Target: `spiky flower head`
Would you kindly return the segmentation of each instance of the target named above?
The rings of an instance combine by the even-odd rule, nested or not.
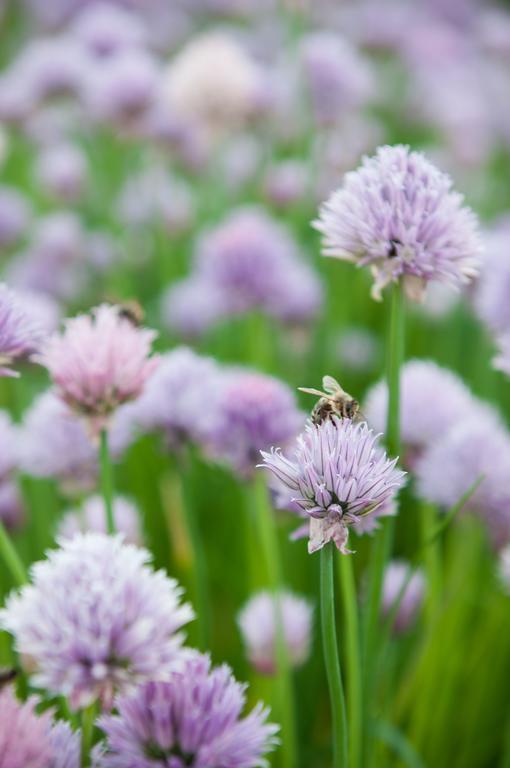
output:
[[[106,707],[110,705],[115,691],[127,689],[142,682],[167,676],[180,659],[182,638],[178,631],[194,616],[190,606],[180,603],[182,592],[176,581],[167,577],[163,571],[155,572],[149,567],[151,556],[146,550],[123,543],[121,536],[88,533],[76,535],[72,540],[61,540],[61,548],[47,552],[47,559],[32,566],[32,582],[8,598],[5,609],[0,612],[0,625],[14,635],[18,652],[31,658],[35,667],[33,685],[68,697],[73,708],[82,708],[99,698]]]
[[[276,658],[276,632],[277,622],[281,620],[283,632],[283,637],[289,660],[292,666],[300,666],[307,660],[310,651],[313,609],[309,601],[301,597],[288,592],[279,593],[276,597],[267,591],[256,593],[245,605],[237,618],[250,663],[261,673],[270,675],[275,673],[277,665]]]
[[[18,300],[16,293],[10,290],[4,283],[0,283],[0,376],[9,376],[16,377],[20,375],[9,367],[15,360],[28,356],[37,350],[42,341],[43,335],[42,329],[35,323],[32,317],[26,310],[22,302]]]
[[[149,357],[152,343],[156,335],[155,331],[137,327],[123,315],[119,306],[102,305],[92,310],[90,315],[82,315],[66,320],[63,333],[53,335],[42,349],[38,359],[49,371],[60,397],[73,411],[86,418],[92,434],[96,434],[107,425],[109,419],[118,406],[139,396],[158,363],[158,357]]]
[[[393,628],[395,632],[405,631],[414,621],[423,601],[425,589],[425,579],[421,570],[412,571],[411,564],[396,560],[389,563],[384,574],[382,598],[382,612],[385,617],[395,612]]]
[[[272,448],[270,453],[261,451],[264,464],[277,478],[295,494],[293,501],[309,518],[309,552],[313,553],[332,541],[342,553],[349,554],[347,547],[349,527],[356,524],[359,519],[375,513],[379,508],[392,500],[396,492],[403,484],[404,473],[396,468],[397,459],[390,460],[378,443],[378,436],[371,431],[365,423],[354,423],[349,420],[334,417],[316,425],[308,423],[304,433],[300,435],[292,458],[285,457],[279,449]]]
[[[374,277],[373,296],[378,299],[384,286],[401,279],[406,292],[411,299],[421,301],[424,297],[428,281],[434,280],[459,287],[468,282],[477,274],[481,249],[477,221],[471,210],[464,206],[462,196],[453,191],[450,177],[441,172],[420,153],[411,151],[407,146],[381,146],[374,157],[364,159],[360,169],[346,174],[343,185],[321,207],[319,219],[313,224],[323,235],[323,254],[349,261],[359,266],[370,266]]]
[[[92,531],[106,533],[106,520],[103,496],[95,495],[85,500],[80,508],[68,511],[60,522],[58,530],[58,538],[72,539],[79,532]],[[123,535],[125,542],[140,545],[143,539],[140,523],[140,512],[134,503],[129,499],[123,496],[117,495],[113,500],[113,512],[116,530]]]
[[[32,697],[23,703],[17,701],[11,689],[7,688],[0,692],[0,767],[5,768],[80,768],[80,734],[73,732],[67,724],[62,722],[53,722],[51,713],[47,711],[41,714],[36,713],[37,698]]]
[[[304,415],[299,409],[293,392],[285,383],[273,377],[247,369],[231,368],[223,374],[219,383],[214,409],[216,416],[210,433],[206,440],[207,449],[214,458],[227,464],[242,476],[250,476],[254,471],[262,449],[269,449],[273,444],[289,445],[298,434],[304,423]]]
[[[116,704],[118,715],[101,717],[100,725],[107,735],[107,748],[100,768],[173,768],[215,768],[219,766],[231,768],[264,768],[269,765],[264,755],[275,746],[278,727],[267,722],[268,710],[259,704],[245,717],[240,716],[246,701],[245,686],[236,681],[227,664],[213,669],[208,656],[195,653],[186,661],[182,672],[176,672],[168,682],[151,682],[141,687],[131,696],[118,697]]]

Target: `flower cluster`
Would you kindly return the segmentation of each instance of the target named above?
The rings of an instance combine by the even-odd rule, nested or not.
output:
[[[17,295],[4,284],[0,284],[0,376],[19,376],[10,367],[13,362],[20,358],[26,357],[34,353],[39,347],[43,338],[43,332],[36,324],[21,302],[17,299]]]

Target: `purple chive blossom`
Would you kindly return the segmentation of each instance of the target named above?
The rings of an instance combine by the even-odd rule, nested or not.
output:
[[[298,408],[294,394],[287,385],[275,378],[249,370],[233,368],[224,372],[218,385],[211,431],[206,440],[207,449],[211,456],[219,461],[224,462],[242,476],[252,476],[260,456],[260,451],[275,444],[290,445],[304,425],[304,415]]]
[[[61,400],[51,389],[38,397],[25,415],[20,431],[20,466],[27,474],[37,477],[56,478],[62,485],[63,489],[69,493],[82,492],[94,486],[97,474],[97,451],[88,436],[84,424]]]
[[[158,357],[150,357],[152,343],[156,335],[154,331],[137,327],[128,319],[124,318],[116,306],[102,305],[92,310],[91,315],[81,315],[66,321],[63,333],[52,335],[41,351],[38,361],[48,369],[61,399],[73,410],[87,420],[92,434],[96,434],[107,425],[110,418],[119,406],[138,397],[142,392],[146,382],[154,371],[158,363]]]
[[[19,376],[9,366],[17,359],[29,356],[37,350],[42,341],[43,333],[25,309],[22,302],[18,301],[17,295],[4,284],[0,282],[0,376]]]
[[[136,419],[144,431],[162,431],[171,447],[177,448],[187,441],[201,441],[211,431],[215,416],[214,400],[220,369],[213,359],[200,356],[187,347],[179,347],[160,357],[160,364],[148,383],[143,394],[133,406],[136,414]],[[207,407],[204,408],[204,392],[207,392]]]
[[[23,195],[17,190],[13,188],[5,186],[0,186],[0,249],[9,247],[16,243],[26,231],[28,227],[30,218],[30,211],[29,206]]]
[[[348,41],[337,35],[327,32],[316,32],[305,37],[302,46],[301,54],[306,77],[308,81],[313,109],[317,121],[322,124],[333,124],[344,116],[346,112],[360,106],[371,97],[373,89],[373,76],[369,64]]]
[[[405,464],[409,467],[413,466],[426,447],[441,439],[449,428],[468,417],[473,413],[481,410],[489,415],[492,411],[490,406],[480,403],[471,393],[464,383],[457,375],[429,360],[410,360],[403,366],[401,381],[401,436],[405,451]],[[382,381],[372,387],[368,393],[363,408],[363,413],[371,427],[375,430],[383,432],[386,427],[387,395],[387,384]]]
[[[98,698],[106,708],[110,706],[115,692],[129,689],[148,680],[164,679],[180,661],[182,654],[180,629],[194,617],[189,605],[181,603],[182,591],[174,579],[169,579],[163,571],[153,572],[149,566],[151,555],[145,550],[122,542],[122,536],[112,537],[97,533],[78,534],[71,540],[62,540],[60,549],[49,551],[46,559],[32,566],[32,583],[10,596],[0,614],[0,626],[13,634],[18,652],[31,658],[35,666],[33,685],[68,697],[73,709],[83,708]]]
[[[163,324],[172,332],[186,339],[192,339],[201,336],[231,313],[228,307],[230,300],[221,288],[212,284],[206,280],[192,276],[188,278],[174,282],[167,291],[163,294],[161,310]]]
[[[72,731],[68,723],[62,722],[57,722],[50,731],[50,741],[53,752],[53,760],[49,768],[80,768],[81,763],[80,744],[81,740],[80,733]]]
[[[73,202],[79,199],[83,192],[86,179],[87,165],[85,156],[79,148],[71,144],[61,143],[45,149],[40,154],[37,161],[36,174],[39,183],[45,193],[63,203]]]
[[[476,512],[487,525],[493,543],[498,549],[510,541],[510,491],[508,481],[510,474],[510,436],[503,424],[495,415],[474,413],[469,419],[464,419],[444,434],[442,438],[431,444],[417,463],[415,469],[418,494],[446,510],[453,506],[477,481],[481,481],[465,505],[465,510]]]
[[[80,508],[68,511],[60,522],[58,530],[58,539],[70,539],[78,533],[84,533],[90,531],[106,533],[106,525],[104,505],[104,499],[98,495],[90,497],[84,501]],[[115,496],[113,503],[113,507],[116,529],[122,535],[125,542],[141,546],[143,538],[140,525],[140,512],[133,502],[122,496]]]
[[[266,768],[270,765],[264,756],[276,746],[277,726],[267,723],[268,710],[259,703],[247,716],[241,717],[246,699],[245,686],[236,681],[227,665],[211,668],[210,657],[195,653],[186,662],[181,672],[176,672],[168,682],[151,682],[139,688],[133,695],[120,697],[116,701],[117,715],[102,717],[99,722],[107,737],[107,747],[100,764],[101,768],[217,768]]]
[[[38,715],[36,711],[37,699],[31,698],[23,703],[16,700],[11,689],[7,688],[0,691],[0,764],[2,768],[80,768],[80,734],[72,731],[67,723],[53,722],[50,711]]]
[[[106,2],[98,2],[91,5],[87,5],[71,24],[71,32],[92,55],[99,57],[107,57],[129,48],[142,46],[146,41],[146,31],[140,17],[124,8]]]
[[[486,233],[485,239],[486,245],[486,256],[480,277],[475,286],[475,306],[479,316],[492,332],[498,334],[503,334],[510,331],[510,307],[507,299],[510,292],[510,264],[508,258],[508,252],[510,248],[510,221],[505,217],[493,231]]]
[[[262,674],[271,675],[276,671],[276,647],[275,598],[268,592],[260,592],[252,597],[245,605],[238,616],[238,623],[250,663]],[[292,665],[297,667],[305,664],[310,652],[313,610],[308,600],[288,592],[284,592],[278,597],[280,608],[284,640],[289,660]]]
[[[450,177],[441,172],[420,153],[410,151],[407,146],[381,146],[374,157],[365,158],[357,171],[346,174],[343,184],[321,208],[319,218],[313,225],[323,234],[323,254],[349,261],[361,266],[370,266],[374,277],[373,296],[378,299],[384,286],[401,278],[408,297],[419,301],[423,300],[428,282],[434,280],[458,287],[469,282],[477,273],[481,248],[476,217],[464,204],[462,196],[452,190]]]
[[[48,736],[51,725],[51,716],[48,712],[38,717],[35,710],[36,700],[32,698],[23,704],[16,700],[11,689],[0,690],[0,765],[4,768],[48,768],[51,764],[52,751]]]
[[[418,570],[410,577],[411,565],[402,561],[393,561],[388,564],[384,574],[382,601],[382,612],[385,617],[391,615],[397,601],[400,600],[399,605],[396,611],[393,626],[394,632],[402,632],[409,628],[416,618],[424,598],[425,586],[425,579],[423,573]],[[403,589],[407,581],[407,586]]]
[[[15,531],[23,527],[26,519],[25,509],[22,497],[16,483],[10,480],[0,481],[0,520],[8,531]]]
[[[158,66],[155,59],[144,50],[134,48],[122,51],[104,60],[100,60],[91,67],[83,89],[83,105],[95,119],[114,123],[125,128],[128,124],[141,118],[155,101],[159,80]]]
[[[389,460],[377,441],[377,435],[370,430],[365,423],[355,424],[350,421],[335,418],[319,425],[307,424],[305,432],[299,436],[292,459],[286,458],[279,449],[271,449],[270,453],[261,451],[265,467],[280,481],[296,495],[293,500],[309,519],[309,552],[313,553],[332,541],[343,554],[348,554],[347,544],[350,526],[355,525],[360,518],[372,514],[393,499],[399,488],[403,485],[404,473],[396,468],[397,459]]]

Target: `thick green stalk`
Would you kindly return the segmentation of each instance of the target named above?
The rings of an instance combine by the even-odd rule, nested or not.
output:
[[[441,568],[440,544],[438,538],[434,536],[437,526],[437,519],[436,508],[432,505],[422,500],[419,507],[421,531],[421,542],[425,568],[427,579],[427,593],[425,601],[425,605],[426,615],[428,622],[432,621],[434,613],[437,609],[441,593],[441,583],[442,579]]]
[[[208,585],[208,572],[206,554],[193,491],[193,455],[188,454],[187,473],[182,466],[176,468],[176,482],[181,488],[181,496],[184,514],[184,519],[192,552],[192,571],[197,612],[198,616],[198,627],[199,647],[204,651],[209,648],[211,615],[211,603]],[[179,477],[180,469],[183,476]]]
[[[384,571],[392,549],[394,530],[394,518],[388,517],[382,525],[382,529],[373,539],[367,604],[364,625],[364,654],[365,708],[372,697],[372,684],[375,670],[378,644],[380,609]],[[387,366],[386,373],[388,392],[386,443],[389,456],[398,456],[400,452],[400,370],[404,356],[405,310],[404,296],[401,284],[397,283],[392,288],[386,348]],[[365,709],[365,718],[369,714]]]
[[[102,429],[100,436],[100,461],[101,487],[105,505],[106,525],[108,534],[112,534],[116,533],[116,528],[113,507],[113,476],[111,460],[109,455],[108,434],[107,429]]]
[[[81,711],[81,768],[88,768],[91,764],[91,753],[93,744],[94,724],[96,716],[96,704],[94,703]]]
[[[358,768],[361,764],[363,736],[362,685],[362,675],[357,597],[352,556],[338,556],[338,574],[343,607],[343,635],[345,639],[346,661],[347,703],[350,761],[352,768]]]
[[[295,768],[298,764],[293,689],[293,685],[287,650],[284,637],[280,599],[282,587],[282,571],[278,541],[273,509],[270,505],[267,488],[261,471],[256,475],[253,485],[255,520],[266,566],[269,587],[274,599],[276,636],[276,655],[279,714],[282,728],[281,739],[282,743],[281,750],[283,768]]]
[[[338,650],[335,614],[333,559],[334,552],[332,542],[321,548],[320,577],[321,625],[324,657],[328,683],[332,715],[333,749],[333,757],[332,768],[346,768],[350,766],[348,755],[348,737],[346,709]]]
[[[0,553],[7,567],[10,571],[14,581],[17,586],[23,586],[27,581],[27,575],[25,567],[12,542],[2,522],[0,520]]]

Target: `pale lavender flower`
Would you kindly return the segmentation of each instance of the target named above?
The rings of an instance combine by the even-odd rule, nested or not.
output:
[[[510,545],[508,545],[499,553],[498,570],[499,576],[502,584],[505,590],[510,594]]]
[[[121,192],[116,205],[119,217],[126,225],[136,227],[145,227],[161,223],[168,233],[179,232],[188,228],[193,217],[193,202],[190,190],[185,183],[173,177],[162,168],[151,167],[138,174],[128,178]]]
[[[22,528],[26,520],[26,513],[21,494],[16,483],[11,480],[2,480],[0,483],[0,520],[8,531],[14,531]]]
[[[17,241],[26,233],[30,220],[31,213],[29,205],[24,196],[17,190],[8,186],[2,185],[0,188],[0,248],[6,248],[13,245]]]
[[[367,372],[373,369],[377,364],[379,358],[380,350],[377,337],[367,329],[360,327],[349,327],[344,330],[338,340],[337,349],[337,357],[343,368],[347,370],[358,372]],[[377,431],[381,431],[380,427],[376,427]]]
[[[98,120],[112,122],[118,124],[123,128],[130,122],[138,120],[151,106],[155,100],[159,81],[159,72],[156,60],[144,50],[129,49],[97,62],[90,70],[83,89],[82,96],[83,106]]]
[[[110,417],[119,406],[139,396],[158,363],[158,357],[150,357],[151,345],[156,335],[154,331],[137,327],[121,315],[118,306],[102,305],[92,310],[91,315],[81,315],[66,321],[63,333],[51,336],[38,356],[38,361],[47,368],[62,399],[69,407],[88,420],[89,428],[96,434],[107,424]]]
[[[4,768],[52,768],[52,750],[49,735],[51,724],[51,715],[47,712],[38,716],[35,710],[37,701],[33,697],[24,703],[17,701],[9,687],[0,691],[0,765]]]
[[[113,55],[124,49],[143,46],[146,42],[147,34],[142,21],[138,15],[112,2],[97,2],[92,5],[84,7],[74,20],[71,26],[71,32],[93,56],[104,57]]]
[[[85,50],[77,41],[70,37],[63,35],[58,37],[35,39],[24,48],[12,65],[14,71],[20,73],[26,88],[35,99],[36,103],[41,103],[48,99],[65,96],[75,96],[79,91],[82,85],[84,77],[90,65],[90,61]]]
[[[201,282],[209,285],[223,294],[224,314],[236,314],[256,308],[261,308],[287,322],[307,320],[317,313],[322,296],[321,287],[316,275],[301,258],[296,244],[289,231],[275,221],[261,209],[254,207],[245,207],[237,210],[215,229],[203,235],[199,243],[195,257],[195,276]]]
[[[55,694],[67,696],[73,709],[82,708],[99,698],[105,707],[111,706],[114,691],[125,691],[148,680],[165,679],[180,662],[182,637],[179,631],[194,616],[189,604],[181,604],[182,591],[175,580],[168,578],[163,571],[155,572],[149,567],[151,556],[148,551],[122,542],[122,537],[88,532],[62,541],[60,549],[48,551],[46,559],[32,566],[32,583],[10,595],[0,615],[0,626],[13,634],[18,652],[31,658],[35,667],[32,683]]]
[[[213,285],[207,280],[193,276],[173,283],[162,296],[161,305],[162,324],[171,331],[186,339],[192,339],[201,336],[211,328],[220,322],[229,314],[228,307],[229,300],[219,286]]]
[[[462,196],[451,189],[452,183],[449,177],[441,172],[421,154],[401,145],[380,147],[374,157],[366,158],[357,171],[346,174],[343,184],[321,208],[319,219],[313,224],[323,235],[323,254],[349,261],[361,266],[370,265],[374,278],[373,296],[377,299],[386,285],[402,278],[405,290],[410,298],[421,301],[425,294],[427,283],[431,280],[448,283],[457,288],[467,283],[477,274],[481,249],[476,217],[464,204]]]
[[[210,432],[215,420],[215,394],[217,390],[220,371],[218,364],[211,358],[200,356],[187,347],[179,347],[161,356],[159,366],[148,382],[143,394],[134,405],[135,419],[144,431],[162,431],[171,447],[177,448],[187,441],[200,441]],[[204,408],[204,395],[208,406]]]
[[[70,510],[66,513],[60,522],[57,536],[58,540],[71,539],[78,533],[85,533],[89,531],[107,533],[104,500],[102,496],[94,495],[85,500],[79,508]],[[122,535],[125,542],[136,545],[141,545],[143,538],[140,523],[140,511],[131,499],[118,495],[113,498],[113,512],[116,530]]]
[[[22,303],[18,301],[17,294],[9,289],[4,283],[0,283],[0,376],[20,376],[17,372],[13,371],[9,366],[18,359],[27,357],[35,352],[42,343],[44,335],[41,328],[34,321],[26,311]]]
[[[17,466],[19,458],[19,430],[13,423],[10,414],[4,410],[0,410],[0,482],[6,480],[11,473]]]
[[[287,160],[271,167],[268,171],[264,179],[264,190],[266,198],[274,205],[278,208],[283,209],[291,206],[305,197],[309,183],[308,178],[308,173],[305,164],[297,160]]]
[[[492,231],[485,233],[486,257],[480,276],[475,287],[475,307],[479,316],[492,332],[500,334],[510,331],[510,306],[507,300],[510,290],[510,263],[508,257],[510,246],[510,221],[505,218]]]
[[[386,617],[392,614],[398,599],[400,604],[396,610],[392,628],[398,633],[407,630],[415,620],[423,602],[426,584],[424,575],[421,570],[417,570],[411,575],[411,565],[403,561],[393,560],[385,569],[382,594],[382,614]]]
[[[270,453],[261,451],[265,467],[282,483],[295,494],[294,502],[309,518],[309,553],[316,552],[332,540],[343,554],[348,554],[347,544],[350,526],[355,525],[359,518],[373,514],[380,507],[391,501],[403,483],[404,473],[396,468],[397,459],[389,460],[377,441],[378,436],[363,423],[354,424],[349,420],[336,418],[317,425],[308,422],[305,432],[299,436],[292,458],[285,457],[279,449],[272,448]]]
[[[256,594],[245,604],[238,616],[238,622],[248,658],[257,671],[262,674],[271,675],[275,673],[277,665],[276,652],[276,629],[277,611],[280,612],[284,641],[289,661],[292,666],[299,667],[305,663],[310,654],[313,608],[308,600],[288,592],[281,592],[276,598],[271,593],[264,591]]]
[[[461,422],[476,412],[486,414],[487,418],[496,417],[490,406],[475,398],[461,379],[453,372],[438,365],[433,361],[416,359],[406,362],[402,370],[400,408],[401,437],[404,448],[404,458],[407,466],[412,467],[426,448],[441,439],[449,428]],[[368,391],[363,407],[363,413],[373,430],[384,432],[386,428],[387,398],[387,383],[381,380]]]
[[[495,415],[484,412],[480,414],[475,411],[470,418],[465,418],[430,445],[416,465],[415,469],[418,493],[423,497],[439,505],[444,509],[452,508],[477,481],[481,481],[465,505],[465,509],[476,512],[487,524],[491,538],[495,546],[500,547],[510,540],[510,491],[508,480],[510,473],[510,436],[503,424]]]
[[[83,192],[86,179],[87,167],[85,155],[79,148],[71,144],[57,144],[42,151],[38,158],[36,169],[36,174],[38,181],[45,193],[64,203],[77,201]]]
[[[88,436],[84,424],[61,400],[51,389],[39,396],[34,402],[24,417],[20,432],[20,468],[31,476],[55,478],[60,482],[67,493],[81,492],[94,486],[97,474],[97,451]]]
[[[236,681],[227,665],[211,668],[210,657],[196,653],[187,660],[182,671],[177,673],[167,682],[151,682],[138,689],[132,696],[119,697],[116,703],[118,715],[103,716],[99,722],[107,737],[107,750],[101,762],[101,768],[160,768],[167,766],[171,768],[212,768],[218,766],[233,768],[268,768],[269,764],[264,755],[276,746],[275,735],[279,727],[267,722],[268,710],[259,703],[248,715],[241,717],[246,699],[245,686]]]
[[[50,741],[53,752],[53,758],[49,768],[80,768],[81,762],[81,757],[80,752],[81,742],[80,732],[72,731],[68,723],[60,721],[55,723],[50,732]]]
[[[294,440],[304,424],[304,414],[299,410],[294,393],[285,383],[271,376],[242,368],[233,368],[223,373],[218,383],[211,429],[205,441],[208,453],[217,460],[225,463],[242,476],[251,476],[260,457],[260,452],[276,444],[287,446]]]
[[[510,375],[510,332],[499,335],[497,340],[498,348],[498,353],[493,360],[493,367],[504,372],[507,376]]]
[[[306,76],[310,90],[313,109],[317,120],[323,124],[331,124],[342,118],[346,112],[366,103],[374,92],[374,77],[369,63],[352,45],[349,41],[336,34],[328,32],[316,32],[306,36],[301,43],[301,55]]]

